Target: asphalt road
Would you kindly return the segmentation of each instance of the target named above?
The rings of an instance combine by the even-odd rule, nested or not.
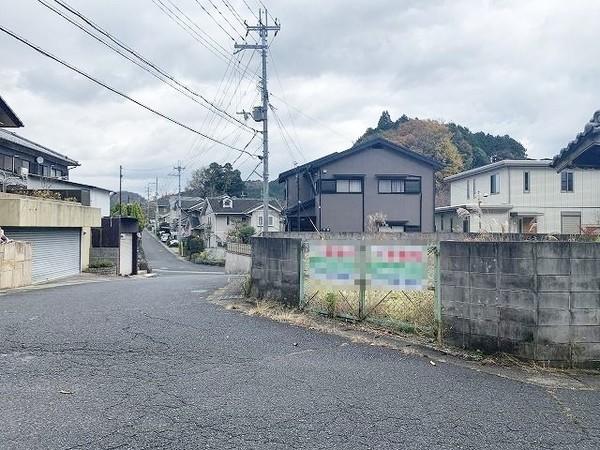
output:
[[[150,263],[152,270],[155,272],[164,275],[189,274],[198,274],[198,272],[223,272],[223,268],[219,267],[204,265],[197,265],[185,260],[181,258],[175,257],[173,253],[148,232],[144,230],[142,243],[146,257]]]
[[[152,279],[127,279],[0,296],[0,449],[193,449],[197,448],[220,449],[538,449],[600,449],[600,396],[598,392],[554,390],[522,383],[443,363],[432,366],[426,358],[404,355],[388,349],[347,342],[340,338],[229,311],[206,301],[207,294],[228,281],[223,274],[193,274],[195,268],[146,243],[146,251],[153,264],[189,273],[165,272]]]

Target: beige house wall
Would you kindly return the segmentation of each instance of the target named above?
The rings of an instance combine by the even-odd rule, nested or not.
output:
[[[91,239],[91,227],[101,227],[101,209],[92,207],[83,206],[79,203],[38,198],[4,193],[0,193],[0,227],[32,227],[81,228],[81,268],[85,271],[89,266]]]

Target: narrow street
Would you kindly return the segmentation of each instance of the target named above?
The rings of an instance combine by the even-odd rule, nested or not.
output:
[[[558,390],[520,383],[445,363],[432,366],[426,358],[409,356],[387,349],[349,342],[337,337],[226,310],[205,300],[212,291],[226,284],[228,278],[217,269],[190,264],[175,257],[149,236],[144,237],[145,252],[159,276],[148,279],[128,279],[0,295],[0,448],[5,449],[197,449],[392,449],[409,448],[530,449],[534,448],[593,449],[600,448],[599,392]]]

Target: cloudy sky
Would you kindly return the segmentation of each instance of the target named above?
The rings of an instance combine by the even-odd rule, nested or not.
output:
[[[382,110],[389,110],[393,118],[403,115],[457,122],[476,131],[510,135],[527,146],[530,157],[552,157],[578,133],[599,106],[600,61],[594,49],[600,40],[600,2],[593,0],[480,0],[265,0],[271,14],[279,19],[282,30],[272,42],[269,68],[271,101],[276,116],[271,123],[271,176],[307,160],[347,148],[369,126],[375,125]],[[185,175],[211,162],[232,162],[248,178],[258,161],[161,119],[76,74],[0,32],[0,93],[27,125],[18,133],[80,161],[82,166],[72,171],[72,179],[117,190],[119,164],[125,167],[124,189],[144,193],[148,183],[158,176],[160,192],[176,190],[176,178],[169,175],[179,159],[186,168]],[[258,103],[257,80],[258,56],[247,50],[231,58],[234,41],[243,42],[243,20],[253,23],[260,4],[259,0],[63,0],[189,88],[233,115]],[[237,123],[219,117],[85,34],[36,0],[1,0],[0,26],[8,28],[113,87],[191,127],[236,148],[246,148],[252,153],[260,152],[260,139]],[[53,0],[42,0],[63,12]]]

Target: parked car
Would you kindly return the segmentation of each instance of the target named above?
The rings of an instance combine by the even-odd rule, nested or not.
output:
[[[173,239],[169,241],[168,245],[171,247],[178,247],[179,245],[179,241],[177,239]]]
[[[167,234],[162,234],[160,238],[161,242],[165,242],[165,243],[169,241],[169,237],[171,237]]]

